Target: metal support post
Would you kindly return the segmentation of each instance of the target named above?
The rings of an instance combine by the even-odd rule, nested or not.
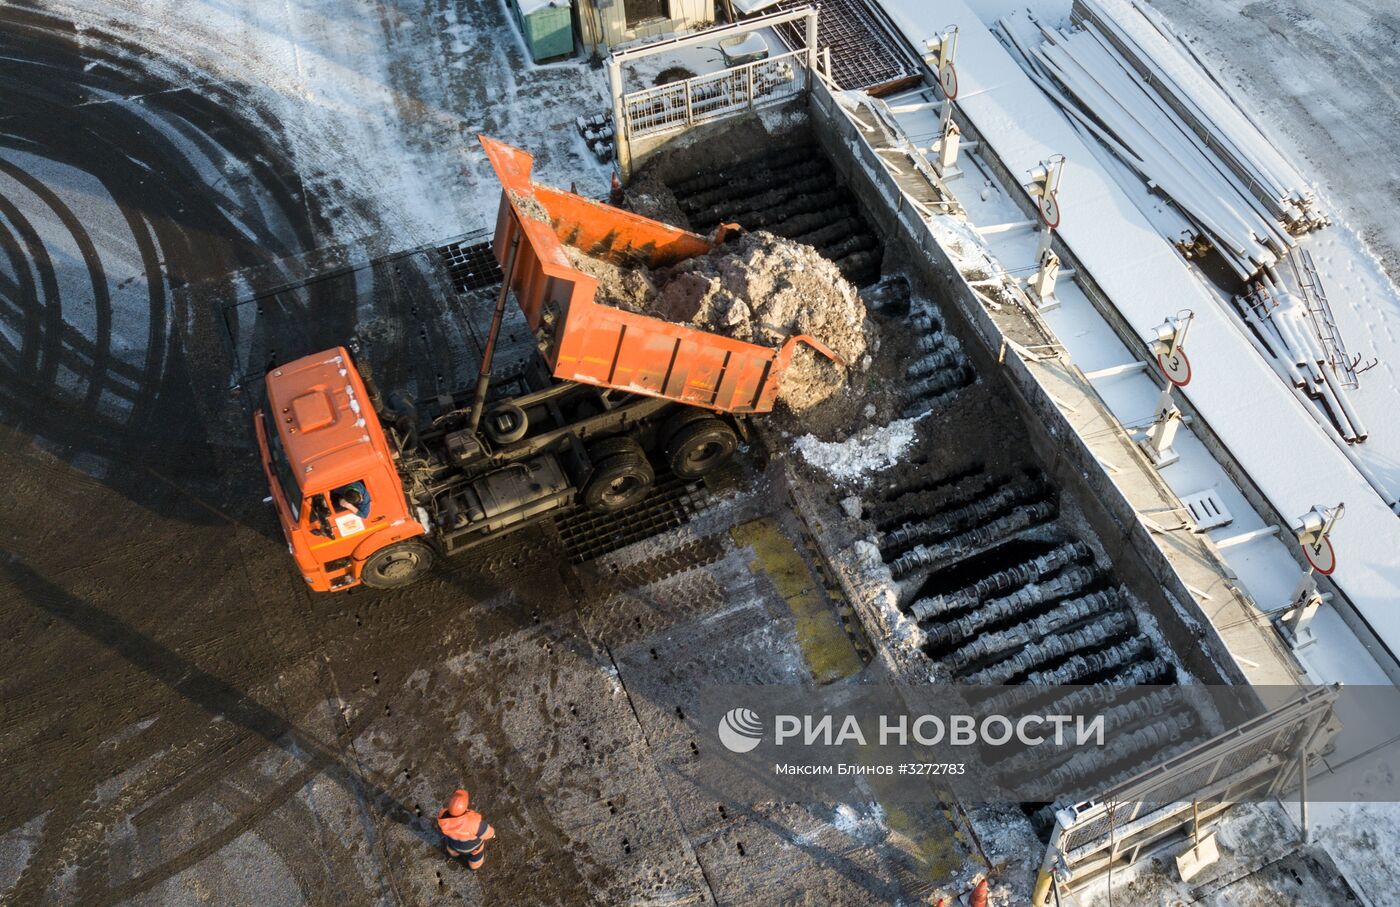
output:
[[[609,85],[612,101],[615,155],[621,180],[625,184],[630,180],[631,166],[630,132],[626,117],[622,86],[621,63],[615,55],[610,55],[607,62]]]
[[[807,87],[810,91],[819,63],[818,32],[818,13],[814,8],[806,15],[806,47]]]
[[[1038,255],[1038,270],[1029,283],[1029,288],[1039,301],[1039,307],[1042,311],[1051,309],[1058,305],[1058,301],[1053,297],[1061,266],[1060,260],[1055,252],[1047,247]],[[1049,230],[1042,231],[1048,237]]]
[[[940,178],[948,179],[961,173],[957,168],[957,161],[959,153],[961,131],[954,121],[950,117],[945,119],[937,155],[934,162],[934,169]]]
[[[1032,907],[1045,907],[1049,902],[1053,886],[1059,886],[1059,873],[1062,868],[1061,855],[1058,844],[1066,826],[1062,816],[1057,814],[1055,826],[1051,836],[1051,840],[1039,869],[1031,900]]]
[[[1180,456],[1173,450],[1173,441],[1182,421],[1182,414],[1172,395],[1172,386],[1168,385],[1159,395],[1153,422],[1141,444],[1154,465],[1160,468],[1176,463]]]
[[[1035,199],[1041,223],[1036,256],[1037,273],[1029,282],[1029,288],[1035,296],[1039,307],[1043,310],[1049,310],[1058,305],[1054,292],[1061,265],[1059,257],[1053,250],[1053,234],[1060,224],[1061,218],[1058,196],[1059,186],[1066,158],[1062,155],[1056,155],[1032,172],[1028,192]]]
[[[1310,825],[1309,820],[1307,787],[1308,783],[1307,746],[1306,740],[1300,747],[1299,754],[1300,788],[1299,798],[1302,841],[1305,845],[1311,843]]]
[[[1311,629],[1310,625],[1317,611],[1325,600],[1318,588],[1314,572],[1310,569],[1302,575],[1293,593],[1287,610],[1275,620],[1275,627],[1295,651],[1304,649],[1316,642],[1316,637]]]

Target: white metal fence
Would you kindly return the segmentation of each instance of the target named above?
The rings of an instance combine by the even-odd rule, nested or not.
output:
[[[627,94],[622,99],[628,139],[634,139],[682,129],[731,116],[750,109],[780,102],[798,94],[806,85],[806,50],[776,55],[767,59]]]

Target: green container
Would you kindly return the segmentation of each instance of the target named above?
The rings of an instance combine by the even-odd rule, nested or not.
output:
[[[572,18],[569,0],[554,0],[553,6],[540,0],[513,0],[521,30],[532,58],[536,62],[572,56],[574,52]]]

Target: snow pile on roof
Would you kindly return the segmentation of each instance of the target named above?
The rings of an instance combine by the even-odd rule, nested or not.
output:
[[[569,5],[567,0],[511,0],[519,9],[522,15],[528,16],[540,10],[548,8],[562,8],[567,9]]]
[[[747,15],[766,10],[770,7],[777,5],[780,0],[732,0],[732,4],[737,11],[745,15]]]
[[[822,441],[810,434],[798,438],[793,445],[805,461],[838,480],[856,480],[870,473],[886,469],[896,464],[915,439],[915,427],[922,415],[895,421],[883,426],[868,426],[844,441],[838,442]]]

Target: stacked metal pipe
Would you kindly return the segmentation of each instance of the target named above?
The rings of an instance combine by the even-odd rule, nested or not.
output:
[[[1032,20],[1002,19],[997,29],[1029,75],[1094,144],[1100,144],[1154,192],[1166,196],[1191,225],[1192,235],[1170,235],[1187,252],[1204,236],[1241,280],[1248,281],[1275,264],[1295,245],[1294,236],[1327,224],[1305,179],[1264,138],[1234,98],[1222,86],[1199,74],[1199,66],[1187,58],[1188,48],[1158,20],[1127,0],[1074,0],[1074,31],[1054,30]],[[1168,210],[1158,221],[1179,232],[1181,216]]]

